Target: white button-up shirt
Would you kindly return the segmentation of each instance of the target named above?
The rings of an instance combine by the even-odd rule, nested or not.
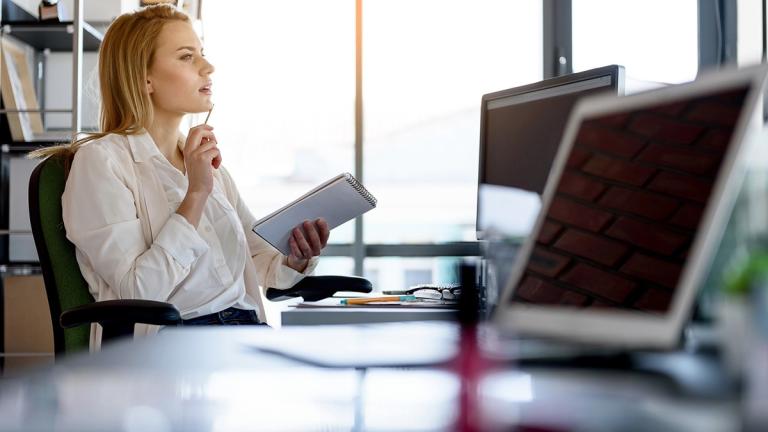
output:
[[[140,135],[124,136],[112,134],[84,145],[76,153],[62,198],[63,215],[67,236],[76,247],[77,260],[91,293],[97,301],[113,299],[146,299],[170,302],[178,308],[185,319],[217,312],[231,306],[256,310],[261,320],[265,321],[263,287],[288,288],[316,267],[317,259],[313,257],[303,275],[286,266],[286,257],[250,230],[256,220],[242,201],[230,176],[222,166],[215,171],[213,191],[207,201],[197,230],[176,212],[187,191],[188,179],[162,155],[147,132]],[[149,326],[137,326],[136,334],[150,333],[153,329]],[[92,346],[98,346],[99,332],[92,331]]]

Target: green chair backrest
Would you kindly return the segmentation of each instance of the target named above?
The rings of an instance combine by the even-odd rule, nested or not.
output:
[[[45,159],[37,166],[31,175],[29,189],[29,208],[31,225],[44,279],[53,327],[54,347],[56,354],[67,353],[87,349],[89,345],[90,328],[87,324],[69,329],[63,329],[58,322],[62,311],[78,306],[94,302],[76,259],[75,246],[67,239],[63,221],[61,199],[66,181],[65,164],[64,157],[54,156]]]

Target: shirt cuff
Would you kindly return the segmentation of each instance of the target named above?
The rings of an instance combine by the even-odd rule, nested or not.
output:
[[[303,272],[298,272],[289,266],[287,264],[287,257],[283,256],[283,260],[278,279],[281,282],[279,286],[285,286],[290,287],[297,283],[305,277],[313,273],[319,262],[319,257],[312,257]]]
[[[173,213],[169,218],[157,237],[154,242],[170,254],[182,267],[187,268],[198,258],[206,252],[209,248],[208,244],[202,238],[194,227],[181,215],[177,213]]]
[[[317,266],[319,262],[319,257],[315,256],[317,257],[312,257],[309,261],[307,266],[303,272],[302,273],[304,276],[313,274],[315,269]]]

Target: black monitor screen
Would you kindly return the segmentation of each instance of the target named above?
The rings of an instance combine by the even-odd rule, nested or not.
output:
[[[482,105],[481,150],[479,174],[477,228],[479,238],[492,238],[494,232],[504,237],[524,237],[529,233],[540,207],[540,196],[543,191],[569,115],[579,97],[612,91],[616,93],[621,90],[620,66],[611,66],[557,78],[484,96]]]

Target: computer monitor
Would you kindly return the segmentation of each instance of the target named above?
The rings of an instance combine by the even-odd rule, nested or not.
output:
[[[624,84],[624,68],[616,64],[483,95],[481,105],[480,150],[476,227],[478,240],[487,240],[499,237],[521,239],[528,235],[540,208],[540,197],[544,189],[567,120],[573,106],[580,97],[602,93],[623,94]]]
[[[746,149],[764,144],[750,138],[763,127],[760,110],[768,66],[721,72],[692,82],[630,96],[586,98],[578,103],[569,120],[543,196],[542,209],[516,260],[509,263],[512,271],[494,317],[502,329],[626,347],[673,347],[680,341],[682,326],[692,309],[695,291],[705,276],[740,187],[750,154]]]

